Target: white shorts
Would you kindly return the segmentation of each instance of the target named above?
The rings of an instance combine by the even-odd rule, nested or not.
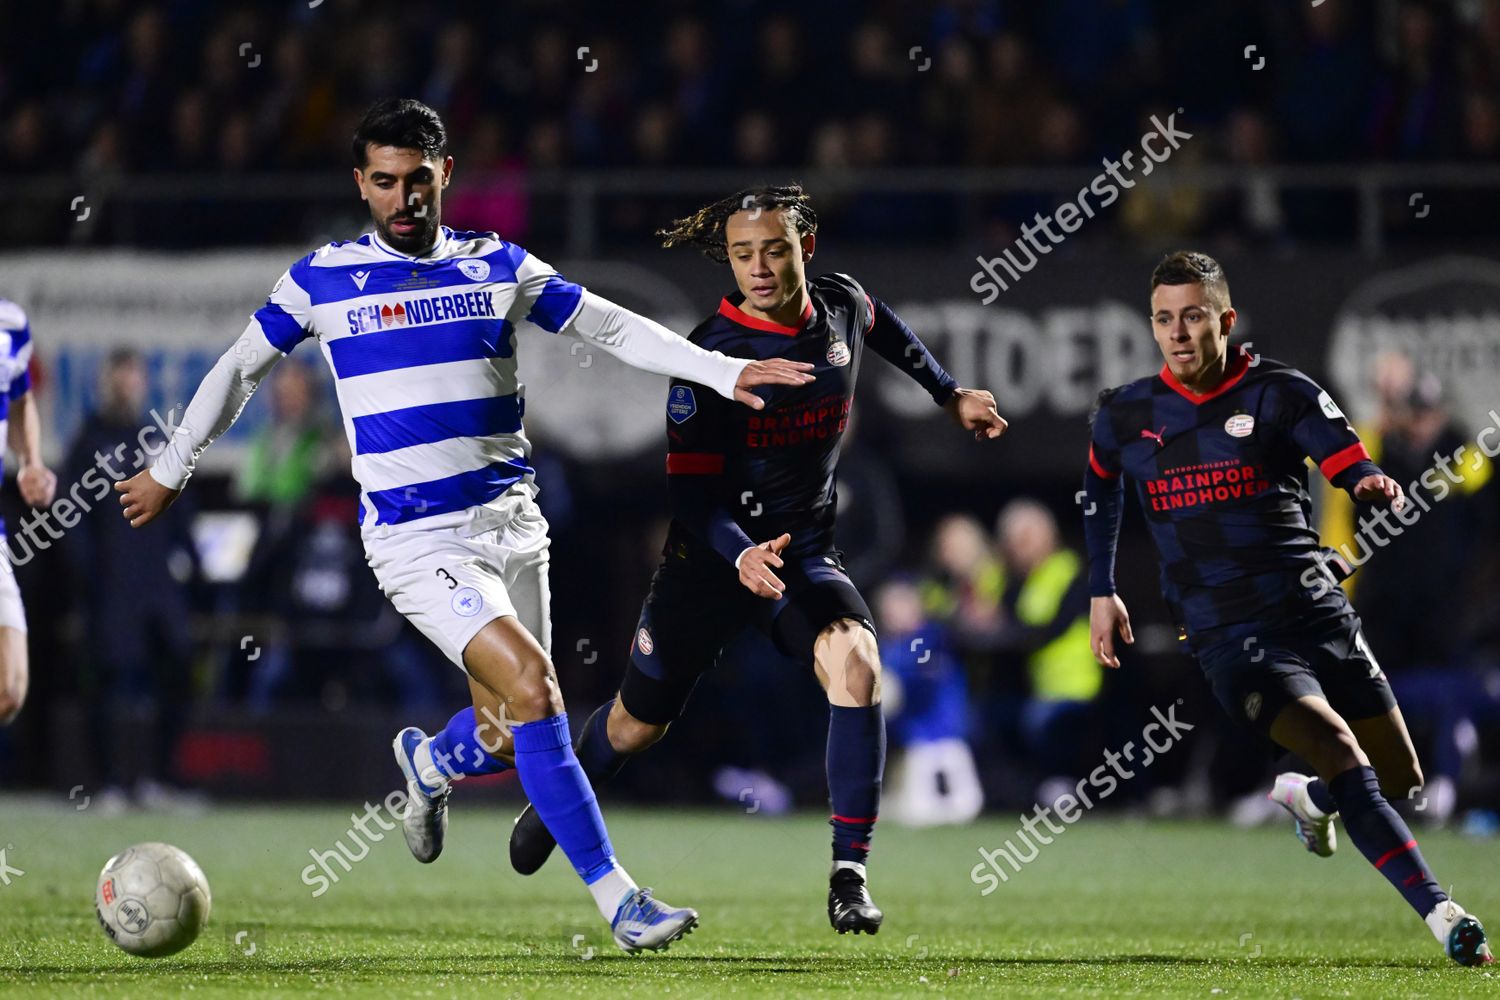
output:
[[[514,518],[502,525],[469,537],[454,528],[412,529],[364,539],[367,559],[386,598],[462,669],[464,648],[490,621],[507,616],[515,617],[551,657],[548,525],[537,505],[525,497]]]
[[[10,559],[0,551],[0,627],[12,627],[23,633],[27,633],[27,625],[21,595]]]

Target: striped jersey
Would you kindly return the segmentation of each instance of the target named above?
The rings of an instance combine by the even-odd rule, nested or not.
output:
[[[335,241],[293,264],[252,319],[274,348],[286,354],[307,338],[315,339],[331,371],[361,493],[360,524],[367,529],[423,522],[424,528],[461,524],[514,489],[532,490],[533,471],[522,425],[526,394],[517,374],[516,332],[526,326],[557,334],[567,328],[581,306],[583,289],[523,249],[490,233],[455,231],[443,226],[433,247],[418,258],[394,251],[371,232],[353,241]]]
[[[1112,573],[1121,475],[1130,478],[1160,557],[1162,592],[1195,651],[1210,643],[1353,614],[1343,590],[1323,583],[1319,539],[1309,519],[1311,505],[1306,459],[1310,457],[1334,486],[1349,490],[1363,477],[1380,473],[1334,399],[1308,376],[1279,362],[1250,356],[1238,346],[1231,347],[1225,380],[1209,393],[1194,395],[1164,366],[1159,374],[1101,393],[1093,421],[1086,492],[1093,507],[1084,508],[1090,556],[1090,594],[1102,597],[1114,592]]]
[[[31,384],[29,370],[32,348],[28,319],[23,309],[18,304],[0,297],[0,441],[8,440],[8,422],[10,405],[28,392]],[[3,473],[3,450],[0,450],[0,473]],[[4,534],[4,522],[0,519],[0,534]]]

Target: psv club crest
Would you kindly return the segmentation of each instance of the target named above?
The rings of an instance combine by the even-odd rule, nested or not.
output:
[[[842,367],[848,365],[852,356],[850,348],[844,340],[838,338],[831,340],[825,356],[829,363],[835,367]]]

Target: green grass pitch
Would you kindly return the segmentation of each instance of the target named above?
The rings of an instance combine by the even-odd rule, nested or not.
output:
[[[997,847],[1016,829],[1016,817],[993,817],[969,828],[916,831],[885,824],[876,833],[872,889],[887,918],[878,937],[836,936],[825,920],[827,828],[822,817],[769,818],[735,811],[688,812],[607,807],[614,844],[634,876],[670,902],[700,909],[701,929],[666,953],[632,958],[615,949],[586,894],[559,856],[530,880],[510,871],[503,846],[513,811],[465,800],[459,789],[446,853],[431,867],[415,863],[394,831],[318,899],[300,877],[311,848],[327,850],[350,829],[347,808],[223,808],[193,817],[141,814],[110,820],[61,805],[0,798],[0,843],[12,871],[0,888],[0,996],[579,996],[870,995],[1258,997],[1500,997],[1500,972],[1463,969],[1447,961],[1426,929],[1347,843],[1327,862],[1305,854],[1284,825],[1245,832],[1220,824],[1150,822],[1087,815],[988,897],[969,879],[980,846]],[[143,961],[118,951],[99,931],[92,912],[93,881],[107,856],[126,845],[153,838],[178,844],[201,862],[213,890],[212,920],[197,944],[174,958]],[[1428,858],[1466,907],[1500,927],[1495,844],[1433,831],[1421,837]]]

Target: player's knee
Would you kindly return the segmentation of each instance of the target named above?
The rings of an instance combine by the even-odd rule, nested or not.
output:
[[[7,726],[17,718],[23,706],[25,699],[25,687],[14,686],[0,687],[0,726]]]
[[[815,645],[815,656],[827,680],[827,693],[831,704],[854,707],[864,707],[879,704],[881,674],[878,647],[872,633],[860,623],[852,619],[843,618],[829,625],[821,632]]]
[[[1346,729],[1338,729],[1333,731],[1323,743],[1320,755],[1322,760],[1315,762],[1320,775],[1328,780],[1351,769],[1368,765],[1368,761],[1353,734]]]
[[[541,661],[521,671],[506,693],[507,712],[518,721],[534,721],[558,714],[564,709],[561,694],[546,661]]]
[[[664,735],[668,728],[666,724],[658,725],[641,721],[622,708],[618,701],[608,720],[608,738],[611,745],[616,752],[632,754],[641,752],[658,742]]]
[[[1383,796],[1388,800],[1395,802],[1409,799],[1425,786],[1425,777],[1419,763],[1414,757],[1395,767],[1389,767],[1378,775]]]

